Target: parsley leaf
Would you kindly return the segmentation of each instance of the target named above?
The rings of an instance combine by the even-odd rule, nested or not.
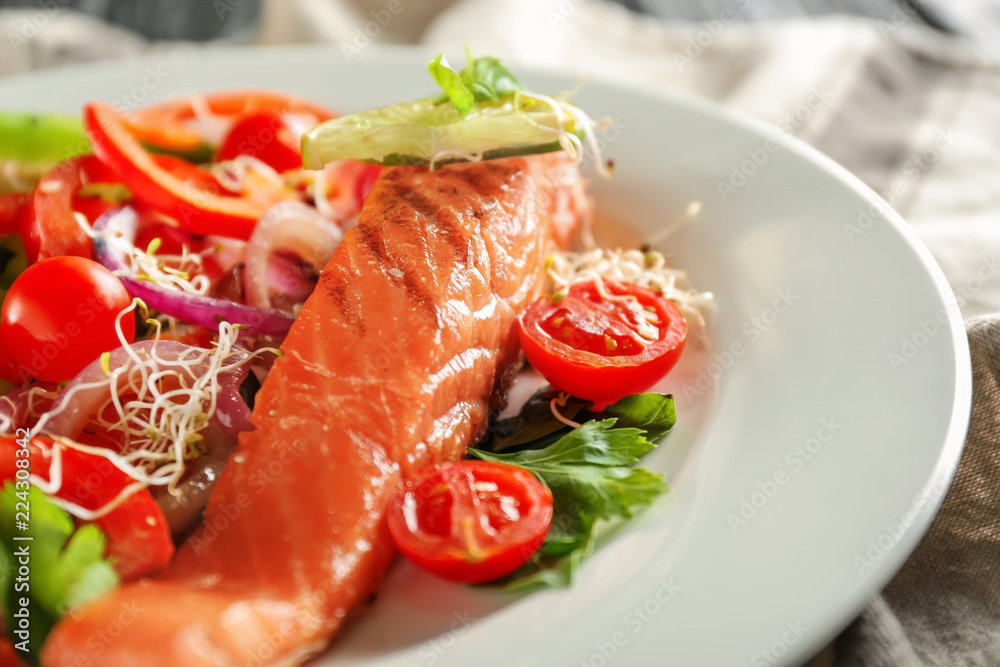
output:
[[[548,404],[554,394],[543,392],[532,398],[512,425],[501,423],[496,436],[488,445],[495,450],[473,449],[470,454],[484,460],[506,463],[531,471],[548,486],[553,495],[554,516],[546,541],[533,560],[502,582],[509,591],[569,585],[581,561],[593,551],[598,522],[632,518],[637,509],[647,506],[669,489],[661,476],[646,469],[633,467],[643,455],[656,447],[652,439],[661,439],[677,421],[673,397],[651,393],[631,395],[597,414],[571,403],[578,417],[591,417],[578,428],[570,428],[552,417]],[[515,437],[517,424],[538,438],[532,440]],[[548,416],[540,409],[544,405]]]
[[[473,58],[470,51],[466,48],[468,63],[461,72],[455,71],[449,64],[444,55],[440,54],[428,64],[428,70],[446,94],[437,103],[451,101],[462,116],[467,115],[478,102],[496,101],[521,89],[521,83],[497,58],[490,56]]]
[[[29,647],[31,656],[36,657],[49,630],[66,610],[115,588],[120,581],[110,561],[105,558],[106,536],[96,524],[88,524],[76,529],[71,517],[47,498],[44,493],[33,487],[26,492],[16,492],[14,484],[8,482],[0,496],[0,593],[6,618],[11,618],[21,608],[17,603],[20,597],[28,597],[31,629]],[[25,496],[30,507],[28,531],[15,530],[16,511],[23,508]],[[18,577],[19,559],[24,558],[20,551],[27,545],[29,577]],[[7,627],[7,635],[16,646],[24,640],[13,632],[15,628]],[[15,536],[32,536],[32,541],[13,541]]]

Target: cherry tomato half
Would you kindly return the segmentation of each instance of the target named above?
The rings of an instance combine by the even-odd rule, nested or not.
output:
[[[441,578],[460,583],[481,583],[496,579],[512,572],[529,560],[545,540],[553,514],[551,491],[528,471],[499,463],[472,460],[426,466],[402,484],[389,507],[388,525],[399,550],[416,565]]]
[[[103,353],[121,347],[115,328],[117,315],[130,304],[131,300],[120,280],[99,264],[85,258],[65,256],[43,260],[29,267],[15,280],[6,296],[0,316],[0,333],[10,358],[32,376],[42,380],[59,381],[71,378]],[[122,332],[129,343],[134,341],[135,319],[127,315],[121,322]]]
[[[547,297],[540,298],[530,305],[520,320],[520,341],[528,361],[555,387],[579,397],[599,403],[610,403],[630,394],[647,390],[671,370],[682,353],[687,333],[686,321],[669,300],[652,291],[630,283],[605,282],[606,291],[616,298],[604,299],[593,281],[573,284],[565,296],[557,301]]]

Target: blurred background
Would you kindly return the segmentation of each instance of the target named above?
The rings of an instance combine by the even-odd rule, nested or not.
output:
[[[0,28],[7,36],[13,55],[0,58],[0,74],[144,50],[150,41],[162,49],[164,42],[294,43],[313,42],[417,43],[426,40],[443,24],[474,8],[477,15],[515,17],[518,21],[545,20],[550,26],[569,21],[580,6],[597,4],[615,5],[649,21],[659,21],[668,27],[717,22],[726,26],[834,16],[865,18],[884,33],[918,27],[977,42],[987,49],[1000,37],[1000,4],[994,0],[605,0],[602,4],[585,0],[399,0],[400,14],[388,12],[389,0],[0,0]],[[117,41],[97,43],[94,35],[115,36]],[[375,19],[378,30],[364,28]],[[390,16],[392,20],[379,22],[378,16]],[[475,23],[466,26],[475,37]],[[478,27],[490,31],[484,21]]]
[[[296,41],[337,38],[340,28],[386,7],[388,3],[380,0],[0,0],[0,7],[49,12],[56,10],[75,11],[127,29],[148,40],[175,40]],[[667,22],[713,20],[727,9],[734,10],[735,20],[753,22],[835,14],[851,15],[892,22],[902,17],[947,33],[971,36],[986,40],[997,35],[1000,24],[1000,8],[991,0],[752,0],[614,0],[628,9]],[[407,0],[406,18],[387,28],[376,40],[396,43],[417,41],[433,19],[461,0]],[[579,6],[583,0],[567,0],[563,6]],[[535,2],[542,11],[546,2]]]

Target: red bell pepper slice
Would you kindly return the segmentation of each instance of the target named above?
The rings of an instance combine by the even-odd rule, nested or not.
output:
[[[94,253],[90,239],[73,217],[73,197],[84,184],[80,171],[88,157],[84,156],[61,162],[39,180],[31,194],[31,201],[27,210],[21,218],[21,235],[24,241],[24,250],[28,256],[28,261],[33,264],[39,260],[62,255],[72,255],[89,258]]]
[[[14,193],[12,194],[0,195],[0,236],[19,233],[22,218],[27,208],[30,197],[27,193]]]
[[[137,110],[127,116],[125,123],[131,134],[141,141],[163,149],[179,152],[195,152],[205,144],[202,136],[186,122],[198,117],[195,110],[197,104],[215,116],[229,117],[234,121],[244,116],[259,112],[272,112],[282,114],[310,114],[320,122],[333,118],[337,115],[328,109],[291,95],[267,91],[231,91],[171,101]]]
[[[165,154],[152,155],[153,160],[157,166],[202,192],[220,197],[238,197],[238,194],[224,188],[218,180],[208,171],[181,158]]]
[[[146,151],[128,129],[121,112],[104,103],[94,102],[84,107],[84,122],[86,131],[97,156],[114,171],[136,199],[177,220],[180,225],[195,233],[219,235],[243,239],[249,238],[256,222],[270,206],[284,198],[294,196],[291,191],[264,187],[247,187],[248,197],[221,196],[207,191],[196,181],[178,176],[169,169],[164,169],[153,155]]]
[[[138,489],[110,512],[94,521],[108,536],[106,556],[110,558],[123,581],[128,581],[160,571],[170,562],[175,550],[169,527],[160,508],[147,489]],[[48,480],[54,448],[60,448],[62,471],[62,486],[55,496],[89,510],[95,510],[103,507],[134,481],[105,458],[56,443],[46,438],[36,437],[29,444],[31,473]],[[0,484],[15,480],[17,451],[20,447],[14,438],[0,438]]]
[[[241,155],[253,156],[267,164],[279,172],[303,168],[299,139],[287,124],[282,114],[272,111],[263,111],[247,115],[236,121],[224,140],[216,157],[217,161],[231,160]]]
[[[92,254],[91,240],[77,222],[73,211],[81,210],[91,222],[114,206],[98,197],[79,197],[78,192],[85,184],[93,182],[107,182],[109,178],[108,170],[95,157],[87,155],[74,158],[59,164],[43,176],[36,185],[30,197],[30,201],[21,218],[20,227],[28,260],[33,263],[39,260],[57,256],[70,255],[90,258]]]

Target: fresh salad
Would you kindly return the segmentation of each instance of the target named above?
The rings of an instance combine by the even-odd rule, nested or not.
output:
[[[440,56],[427,66],[440,95],[345,116],[289,93],[237,90],[191,96],[127,111],[94,100],[81,115],[0,113],[0,439],[0,597],[6,641],[0,649],[0,664],[36,663],[47,632],[63,615],[129,581],[158,575],[199,526],[208,497],[250,424],[256,393],[267,380],[285,337],[383,171],[406,165],[436,170],[452,163],[561,151],[578,160],[595,148],[594,131],[602,127],[566,98],[530,92],[497,58],[471,58],[460,71]],[[675,366],[712,296],[698,293],[654,250],[586,247],[552,253],[546,262],[547,289],[518,319],[526,372],[540,374],[548,382],[516,414],[495,419],[464,460],[427,466],[402,482],[386,518],[397,549],[414,564],[445,580],[521,591],[568,584],[602,531],[632,517],[667,491],[666,480],[640,463],[677,422],[673,397],[648,391]],[[21,555],[30,543],[31,568]]]

